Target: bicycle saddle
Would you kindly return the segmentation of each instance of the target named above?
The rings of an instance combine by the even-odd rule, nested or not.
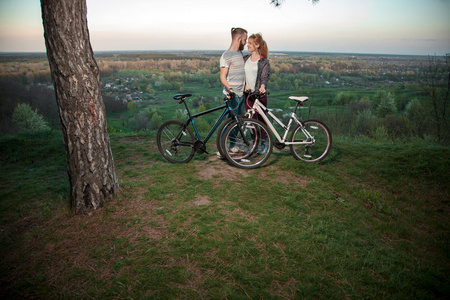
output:
[[[302,103],[308,100],[309,98],[305,96],[301,97],[294,96],[290,96],[289,99],[294,100],[298,102],[301,102]]]
[[[188,93],[184,94],[177,94],[173,96],[173,99],[178,100],[182,100],[188,97],[192,96],[192,94]]]

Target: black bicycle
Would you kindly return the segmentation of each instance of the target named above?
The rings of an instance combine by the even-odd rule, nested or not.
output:
[[[161,125],[157,134],[157,144],[160,152],[166,160],[172,163],[187,163],[192,159],[196,152],[200,154],[205,153],[209,154],[206,150],[206,144],[213,134],[219,128],[216,143],[218,151],[223,154],[225,149],[232,151],[236,149],[230,149],[229,144],[225,147],[223,139],[224,133],[232,124],[242,124],[246,119],[240,116],[236,116],[233,112],[230,106],[229,100],[235,96],[233,92],[229,94],[224,98],[224,104],[196,114],[192,115],[185,100],[193,94],[177,94],[172,97],[180,103],[184,103],[189,118],[184,122],[176,120],[168,121]],[[202,140],[195,124],[194,119],[222,109],[224,110],[211,129],[207,136]],[[256,148],[257,143],[252,143],[251,139],[247,137],[242,126],[232,126],[237,129],[230,136],[239,136],[241,141],[250,148]],[[194,129],[195,135],[191,129],[190,126]],[[263,126],[262,123],[255,126]],[[222,123],[221,127],[218,127]]]

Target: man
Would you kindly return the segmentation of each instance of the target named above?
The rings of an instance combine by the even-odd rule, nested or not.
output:
[[[244,61],[242,51],[247,41],[247,30],[240,28],[232,28],[231,31],[232,41],[229,49],[223,53],[220,59],[220,79],[224,87],[223,93],[225,97],[228,92],[233,92],[237,95],[229,101],[235,115],[240,115],[244,113],[244,103],[243,94],[245,86],[245,78]]]
[[[220,78],[221,82],[224,86],[223,93],[224,98],[229,92],[233,92],[236,95],[230,99],[230,105],[232,110],[235,115],[242,115],[244,112],[244,99],[245,77],[244,61],[242,52],[247,41],[247,30],[240,28],[232,28],[231,31],[232,42],[228,50],[223,53],[220,59]],[[217,157],[222,158],[219,152],[217,152]]]

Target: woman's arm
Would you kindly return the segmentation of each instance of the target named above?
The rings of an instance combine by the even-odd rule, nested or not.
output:
[[[259,91],[262,93],[264,93],[269,79],[270,71],[270,61],[266,59],[261,64],[261,70],[259,73],[260,78],[259,79],[260,83],[260,87]]]

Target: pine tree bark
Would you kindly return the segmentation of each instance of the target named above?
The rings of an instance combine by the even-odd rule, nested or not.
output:
[[[119,188],[114,165],[107,128],[104,104],[101,93],[101,87],[100,72],[91,47],[87,23],[87,13],[86,0],[41,0],[42,15],[47,53],[53,80],[62,126],[67,158],[69,178],[71,187],[70,200],[72,208],[76,214],[85,214],[102,206],[106,201],[110,201]]]

